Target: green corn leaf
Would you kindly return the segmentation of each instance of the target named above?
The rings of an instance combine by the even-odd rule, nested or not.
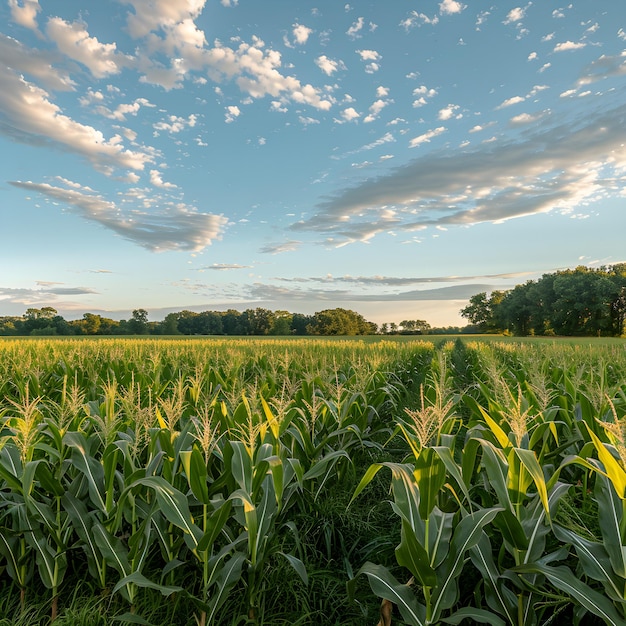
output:
[[[588,611],[601,618],[608,626],[624,626],[624,620],[609,600],[603,595],[594,590],[579,579],[566,566],[553,567],[536,563],[513,568],[516,572],[543,574],[553,586],[567,594]]]
[[[437,454],[444,464],[447,471],[454,479],[462,491],[467,503],[471,510],[472,504],[470,495],[461,470],[455,461],[450,447],[444,446],[437,446],[432,448]]]
[[[223,604],[226,599],[231,588],[240,580],[243,566],[246,560],[245,556],[241,553],[237,552],[228,560],[224,561],[213,583],[217,589],[212,591],[209,603],[210,610],[207,620],[207,624],[214,624],[213,620],[216,613]]]
[[[86,439],[82,433],[74,432],[67,432],[64,438],[64,442],[73,449],[72,460],[75,466],[86,476],[88,483],[90,498],[93,504],[101,511],[107,513],[107,508],[104,497],[105,491],[105,476],[103,467],[88,451],[88,447]]]
[[[613,569],[621,579],[626,579],[626,539],[623,527],[624,503],[611,487],[609,479],[600,474],[597,478],[595,493],[600,512],[599,521],[603,543],[611,561]]]
[[[136,571],[118,581],[114,588],[112,593],[114,594],[127,585],[132,584],[138,587],[147,588],[159,591],[162,595],[167,597],[173,593],[182,591],[182,587],[162,585],[151,581],[138,571]]]
[[[493,521],[494,525],[501,533],[504,540],[517,549],[523,551],[528,548],[529,542],[525,532],[522,526],[517,518],[510,510],[506,509],[499,512]]]
[[[289,563],[298,575],[304,584],[308,586],[308,575],[304,563],[298,558],[291,554],[279,552]]]
[[[622,600],[622,595],[619,588],[623,588],[624,582],[613,570],[610,557],[603,544],[585,539],[573,531],[554,524],[553,530],[557,539],[563,543],[573,545],[585,574],[592,579],[603,583],[608,595],[614,600]]]
[[[195,446],[190,450],[181,451],[180,456],[181,460],[188,483],[194,495],[199,502],[206,504],[209,502],[209,498],[207,478],[208,479],[206,463],[203,455]]]
[[[232,476],[239,488],[248,493],[252,492],[253,471],[252,460],[244,443],[239,441],[230,441],[229,444],[232,451],[232,455],[230,469]]]
[[[376,596],[388,600],[397,606],[404,620],[412,626],[426,626],[426,607],[419,603],[416,597],[410,587],[404,584],[399,583],[395,577],[384,567],[368,562],[366,562],[356,575],[364,574],[367,576],[372,590]]]
[[[446,481],[446,467],[434,451],[430,448],[424,448],[415,462],[415,468],[413,473],[420,495],[419,511],[420,515],[423,520],[427,519],[437,503],[439,492]]]
[[[462,623],[464,619],[469,619],[475,622],[484,623],[494,626],[506,626],[505,622],[498,616],[488,611],[481,609],[470,607],[460,609],[448,617],[440,619],[443,623],[457,625]]]
[[[159,476],[151,476],[137,480],[128,487],[128,491],[139,485],[143,485],[154,490],[156,496],[159,509],[168,520],[170,522],[184,531],[188,539],[192,541],[194,549],[197,549],[198,542],[201,538],[203,533],[194,523],[186,497],[163,478]]]
[[[519,448],[514,448],[514,452],[531,476],[543,505],[549,522],[551,521],[550,508],[548,502],[548,495],[546,483],[543,471],[533,451]]]
[[[102,580],[102,574],[101,555],[92,533],[92,520],[84,503],[73,495],[70,491],[66,491],[61,498],[61,503],[69,518],[73,528],[80,540],[80,546],[86,554],[89,570],[100,580]]]
[[[455,529],[452,539],[449,553],[441,568],[441,574],[438,570],[439,583],[433,595],[432,615],[434,620],[439,619],[443,610],[450,608],[454,605],[457,596],[456,579],[462,570],[466,552],[478,543],[482,535],[484,527],[491,522],[502,509],[495,507],[474,512],[463,517]]]
[[[232,504],[231,500],[220,501],[208,518],[204,535],[198,543],[197,551],[203,552],[209,549],[215,542],[225,525],[230,516],[231,508]]]
[[[470,549],[470,554],[472,562],[482,576],[486,589],[485,595],[488,604],[492,609],[505,616],[506,616],[510,623],[514,625],[517,620],[517,597],[511,590],[504,586],[504,582],[497,567],[493,558],[492,550],[492,546],[488,536],[483,534],[476,545]]]
[[[424,587],[434,587],[437,583],[437,576],[430,564],[430,558],[424,546],[420,544],[416,537],[415,533],[407,521],[403,519],[401,530],[401,541],[395,551],[396,559],[399,565],[407,568],[420,583]]]

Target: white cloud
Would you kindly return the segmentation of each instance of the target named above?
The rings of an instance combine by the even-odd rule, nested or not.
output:
[[[176,189],[177,187],[175,184],[163,181],[161,174],[158,170],[152,169],[154,170],[150,170],[150,183],[154,186],[159,188],[170,189]]]
[[[418,146],[424,143],[429,143],[431,139],[444,133],[447,129],[442,126],[429,131],[412,139],[410,142],[409,147],[413,148]]]
[[[237,6],[239,2],[239,0],[220,0],[222,5],[226,7]]]
[[[617,34],[619,38],[626,41],[626,30],[625,32],[623,28],[620,28]]]
[[[439,5],[439,10],[442,15],[447,15],[460,13],[467,7],[464,5],[460,2],[456,0],[443,0]]]
[[[96,222],[126,239],[153,252],[170,250],[177,251],[199,251],[211,244],[213,240],[219,239],[228,221],[224,216],[197,212],[194,208],[179,203],[172,205],[157,213],[136,210],[123,213],[120,207],[96,194],[89,194],[73,189],[65,189],[44,183],[22,182],[17,181],[9,183],[16,187],[39,193],[54,201],[68,205],[79,215],[88,220]]]
[[[306,43],[311,33],[313,32],[312,29],[300,24],[293,24],[293,35],[296,43],[302,45]]]
[[[203,53],[203,61],[208,68],[209,76],[216,81],[235,78],[237,84],[241,90],[254,98],[261,98],[268,95],[275,98],[284,95],[296,103],[309,105],[322,110],[330,110],[332,101],[320,91],[309,84],[303,85],[294,77],[282,75],[278,70],[281,65],[281,56],[278,51],[265,49],[262,41],[253,37],[253,44],[241,43],[236,50],[219,44]]]
[[[431,18],[424,14],[415,11],[411,11],[407,18],[406,18],[400,22],[400,25],[408,31],[417,26],[421,26],[422,24],[435,25],[439,23],[439,18],[436,14]]]
[[[348,122],[353,121],[359,118],[360,114],[352,107],[348,107],[341,112],[342,119]]]
[[[79,22],[69,23],[58,17],[48,19],[46,30],[47,34],[51,40],[55,42],[59,50],[70,58],[79,62],[86,66],[95,78],[103,78],[120,72],[120,65],[126,63],[126,58],[116,52],[116,43],[106,44],[101,43],[94,37],[90,37],[85,25]]]
[[[361,59],[364,61],[376,61],[381,59],[381,55],[377,51],[371,50],[357,50],[356,53],[360,55]]]
[[[385,87],[381,86],[378,86],[376,92],[377,97],[381,98],[385,97],[389,95],[389,89]]]
[[[42,145],[51,144],[78,154],[88,160],[97,168],[109,174],[114,167],[143,170],[146,163],[153,162],[154,156],[148,148],[134,150],[124,149],[121,135],[115,135],[108,139],[98,130],[90,126],[82,124],[65,115],[59,106],[51,102],[46,91],[18,76],[6,68],[0,68],[0,109],[3,113],[6,124],[0,125],[0,131],[16,140],[33,144]]]
[[[525,97],[519,96],[514,96],[504,101],[499,105],[495,109],[500,109],[508,107],[525,101],[526,99]]]
[[[359,17],[350,27],[346,33],[350,38],[354,39],[360,36],[360,32],[364,25],[364,17]]]
[[[369,108],[369,114],[363,119],[364,123],[368,123],[373,121],[378,118],[382,109],[388,105],[389,101],[381,99],[377,99]]]
[[[316,64],[325,74],[329,76],[340,69],[345,69],[345,66],[342,61],[336,61],[329,59],[326,55],[321,55],[314,60]]]
[[[226,123],[232,123],[241,113],[239,107],[235,105],[231,105],[226,107],[226,111],[225,118]]]
[[[163,121],[153,124],[153,128],[157,131],[163,131],[171,133],[178,133],[187,128],[192,128],[196,126],[198,115],[192,114],[185,118],[174,115],[170,115]],[[236,117],[240,114],[238,107],[227,107],[229,113],[230,113]],[[236,109],[236,111],[230,111],[231,108]]]
[[[558,43],[555,47],[553,51],[556,52],[574,50],[585,48],[587,43],[581,42],[576,43],[571,41],[565,41],[567,42]]]
[[[555,32],[552,32],[542,37],[541,41],[543,42],[547,42],[553,40],[555,36]]]
[[[529,54],[527,58],[529,61],[534,60],[535,60],[538,58],[538,54],[535,52],[533,52]]]
[[[38,0],[22,0],[22,4],[20,5],[17,0],[7,0],[11,11],[11,16],[14,22],[26,28],[36,31],[38,27],[37,22],[37,14],[41,9]]]
[[[522,20],[525,16],[525,8],[517,7],[510,10],[503,24],[510,24]]]
[[[456,114],[456,112],[460,107],[459,105],[449,104],[448,106],[439,110],[438,115],[438,120],[446,121],[454,117],[458,119],[462,117],[462,114]]]
[[[546,115],[542,112],[533,114],[523,113],[513,117],[509,121],[512,126],[517,126],[524,125],[536,122]]]

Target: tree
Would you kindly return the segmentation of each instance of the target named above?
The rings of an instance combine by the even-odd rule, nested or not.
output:
[[[340,308],[330,309],[315,313],[313,321],[307,328],[308,334],[323,335],[362,335],[375,333],[375,328],[359,314],[353,311]]]
[[[469,322],[477,327],[478,332],[484,333],[489,332],[496,332],[502,329],[498,322],[495,310],[504,298],[505,292],[494,290],[488,298],[487,292],[481,292],[471,297],[468,305],[461,310],[461,316],[467,318]]]
[[[291,335],[291,327],[293,319],[293,315],[289,312],[284,310],[278,310],[274,312],[274,319],[269,334],[274,335]]]
[[[132,319],[128,321],[129,329],[132,334],[147,334],[148,330],[148,312],[144,309],[135,309],[132,313]]]

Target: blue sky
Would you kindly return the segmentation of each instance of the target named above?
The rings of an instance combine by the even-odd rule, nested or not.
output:
[[[28,307],[52,306],[69,319],[88,311],[124,318],[134,308],[146,308],[155,320],[172,310],[264,307],[306,313],[337,307],[351,308],[378,323],[422,318],[434,326],[464,324],[458,313],[473,293],[507,288],[559,269],[610,264],[626,261],[626,17],[623,0],[524,3],[442,0],[367,2],[244,0],[0,0],[0,206],[3,236],[0,251],[0,315],[22,314]]]

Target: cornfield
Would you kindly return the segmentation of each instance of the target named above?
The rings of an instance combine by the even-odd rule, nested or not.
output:
[[[625,625],[626,617],[626,349],[624,344],[581,346],[553,343],[380,341],[103,339],[99,340],[19,340],[0,344],[0,623],[69,623],[80,594],[93,599],[105,620],[145,624],[458,624],[524,625],[564,623]],[[45,617],[30,618],[33,606],[45,609]]]

